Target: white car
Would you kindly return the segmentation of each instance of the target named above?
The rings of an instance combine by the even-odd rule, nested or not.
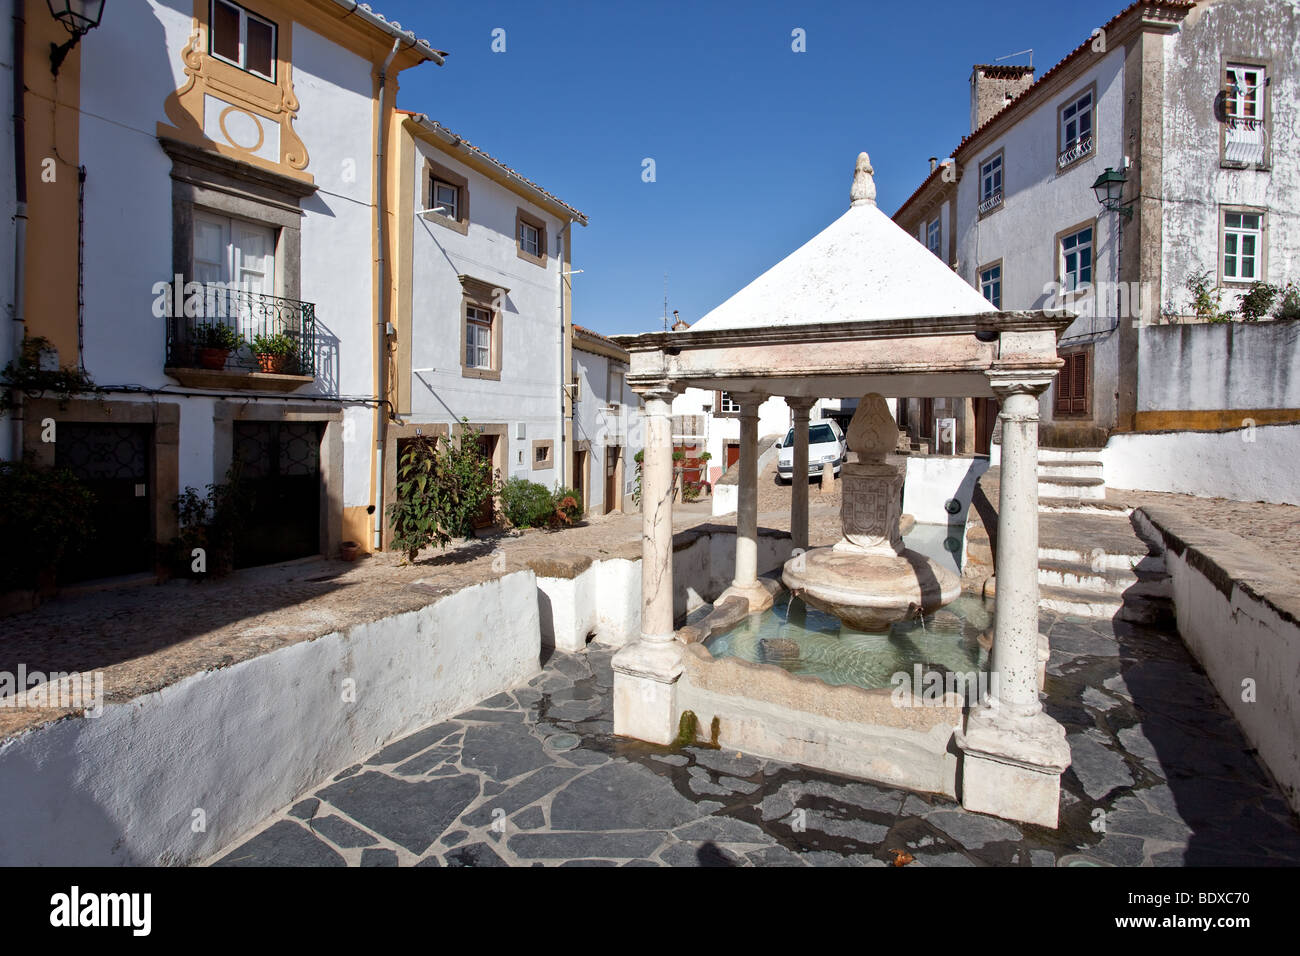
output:
[[[835,476],[839,475],[847,453],[847,442],[840,427],[835,421],[822,421],[809,424],[809,435],[808,476],[821,475],[825,463],[833,463]],[[793,455],[794,431],[792,427],[778,444],[777,472],[779,480],[786,481],[791,480],[793,469]]]

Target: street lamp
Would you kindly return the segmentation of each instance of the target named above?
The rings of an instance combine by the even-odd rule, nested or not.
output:
[[[77,44],[82,36],[98,26],[102,18],[105,0],[46,0],[51,15],[62,24],[71,35],[71,39],[62,45],[51,43],[50,56],[52,73],[56,76],[64,59]]]
[[[1120,213],[1126,220],[1130,220],[1132,216],[1132,200],[1127,203],[1122,203],[1122,195],[1127,179],[1122,171],[1117,171],[1110,167],[1106,167],[1104,172],[1098,177],[1092,186],[1095,196],[1104,209]]]

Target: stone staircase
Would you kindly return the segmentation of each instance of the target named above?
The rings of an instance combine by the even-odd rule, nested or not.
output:
[[[1100,449],[1042,449],[1039,454],[1039,562],[1040,606],[1059,612],[1086,617],[1117,618],[1147,624],[1167,623],[1173,616],[1170,579],[1159,551],[1140,538],[1130,520],[1131,509],[1107,496]]]

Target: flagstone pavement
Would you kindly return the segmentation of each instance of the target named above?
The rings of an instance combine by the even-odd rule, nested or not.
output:
[[[1042,622],[1052,646],[1045,706],[1067,729],[1074,762],[1063,778],[1061,825],[1057,831],[969,813],[951,801],[707,747],[657,747],[613,737],[611,649],[592,644],[585,654],[553,656],[532,682],[388,745],[363,763],[345,768],[212,859],[215,865],[621,866],[975,866],[1300,865],[1300,825],[1276,787],[1261,768],[1217,694],[1174,633],[1130,624],[1045,615]]]

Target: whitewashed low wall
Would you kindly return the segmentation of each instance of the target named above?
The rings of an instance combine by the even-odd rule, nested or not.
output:
[[[127,703],[106,705],[101,717],[64,719],[0,744],[0,863],[7,865],[146,865],[190,863],[209,856],[342,767],[366,758],[388,741],[456,713],[528,679],[539,670],[540,642],[537,593],[533,572],[523,571],[455,592],[426,607],[285,647],[220,670],[201,673]],[[344,699],[347,688],[355,689],[354,701]],[[194,831],[200,810],[204,829]]]
[[[1165,563],[1171,576],[1178,631],[1295,810],[1300,813],[1300,700],[1295,687],[1300,668],[1300,601],[1294,593],[1294,585],[1267,555],[1237,536],[1193,526],[1164,509],[1142,508],[1133,513],[1142,535],[1163,544]]]
[[[907,459],[902,509],[904,513],[912,515],[918,523],[964,527],[968,508],[979,478],[989,467],[989,460],[984,457],[912,456]],[[956,500],[960,507],[954,515],[946,509],[948,501]]]
[[[641,617],[641,559],[616,558],[596,561],[573,577],[537,577],[538,599],[541,609],[541,642],[565,652],[581,651],[589,637],[603,644],[620,646],[639,637]],[[674,614],[679,618],[714,600],[731,582],[734,575],[735,533],[731,530],[708,531],[673,550]],[[786,534],[760,534],[758,544],[758,570],[761,575],[779,568],[790,556],[791,542]]]
[[[714,483],[712,490],[712,515],[716,517],[736,513],[738,509],[738,484],[726,484]]]
[[[1112,488],[1144,490],[1277,503],[1300,504],[1300,424],[1281,424],[1212,432],[1125,433],[1113,435],[1102,452],[1106,484]]]

